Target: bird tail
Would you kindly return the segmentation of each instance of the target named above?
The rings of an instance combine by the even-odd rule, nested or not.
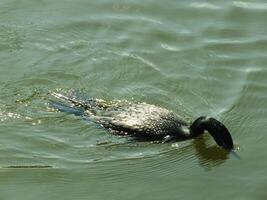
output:
[[[70,114],[73,114],[77,116],[82,116],[84,113],[84,109],[79,107],[72,107],[72,106],[65,103],[59,102],[53,101],[55,100],[50,100],[49,102],[49,106],[54,109],[59,111],[62,112]]]
[[[91,98],[84,100],[82,100],[86,98],[79,98],[75,96],[68,96],[58,93],[53,92],[53,93],[50,94],[57,100],[51,99],[50,99],[48,103],[51,108],[68,114],[72,114],[79,117],[82,117],[83,120],[85,120],[90,123],[95,121],[93,119],[93,118],[95,114],[93,109],[95,100]],[[94,125],[94,124],[95,123],[91,124]]]
[[[87,106],[88,105],[83,102],[75,98],[73,98],[66,96],[62,94],[53,92],[54,93],[51,93],[52,96],[62,101],[67,102],[72,104],[72,107],[81,107],[86,108]]]
[[[94,105],[95,104],[93,99],[88,99],[84,100],[79,98],[75,96],[67,96],[63,94],[54,92],[52,92],[51,95],[58,100],[51,100],[49,101],[49,105],[53,108],[59,111],[80,116],[83,115],[85,110],[91,111],[93,109]]]

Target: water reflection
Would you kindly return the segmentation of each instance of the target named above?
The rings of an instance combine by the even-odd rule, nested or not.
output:
[[[200,165],[206,170],[211,170],[212,167],[217,166],[221,164],[228,158],[229,152],[226,151],[215,145],[211,146],[207,145],[206,141],[205,143],[205,138],[202,136],[193,140],[193,145],[196,151],[196,154]]]

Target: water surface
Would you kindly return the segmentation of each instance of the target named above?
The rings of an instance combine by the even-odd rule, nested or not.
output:
[[[1,0],[0,5],[0,182],[0,199],[7,199],[126,199],[228,199],[244,200],[257,199],[262,200],[267,198],[266,155],[267,78],[267,25],[267,3],[263,1],[155,1],[108,0],[92,1],[79,0],[53,1],[49,0],[35,1]],[[192,140],[171,144],[155,144],[147,142],[138,142],[110,135],[84,120],[49,109],[47,103],[50,97],[49,92],[58,91],[79,90],[90,96],[108,99],[122,99],[152,103],[175,111],[188,120],[192,120],[201,115],[208,115],[219,119],[228,127],[239,149],[240,160],[217,148],[212,138],[208,135]]]

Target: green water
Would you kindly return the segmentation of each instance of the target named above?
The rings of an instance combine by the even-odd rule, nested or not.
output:
[[[267,112],[267,2],[263,0],[251,1],[180,1],[103,0],[97,1],[75,0],[30,0],[26,1],[0,0],[0,184],[0,200],[59,199],[110,199],[197,200],[204,199],[263,200],[267,198],[266,120]],[[210,136],[206,135],[198,139],[172,144],[153,144],[146,142],[136,142],[110,135],[80,118],[49,110],[47,104],[49,93],[57,90],[81,90],[90,96],[108,99],[124,99],[152,103],[175,111],[188,120],[192,120],[201,115],[207,115],[215,117],[224,123],[229,129],[233,137],[241,159],[227,155],[218,148]]]

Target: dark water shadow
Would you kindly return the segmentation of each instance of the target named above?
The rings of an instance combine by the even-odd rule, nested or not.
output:
[[[202,136],[193,140],[193,146],[196,151],[196,155],[198,159],[200,166],[204,168],[206,170],[210,170],[214,167],[220,165],[225,162],[228,158],[229,156],[229,152],[217,146],[208,146],[205,141],[205,138]]]

